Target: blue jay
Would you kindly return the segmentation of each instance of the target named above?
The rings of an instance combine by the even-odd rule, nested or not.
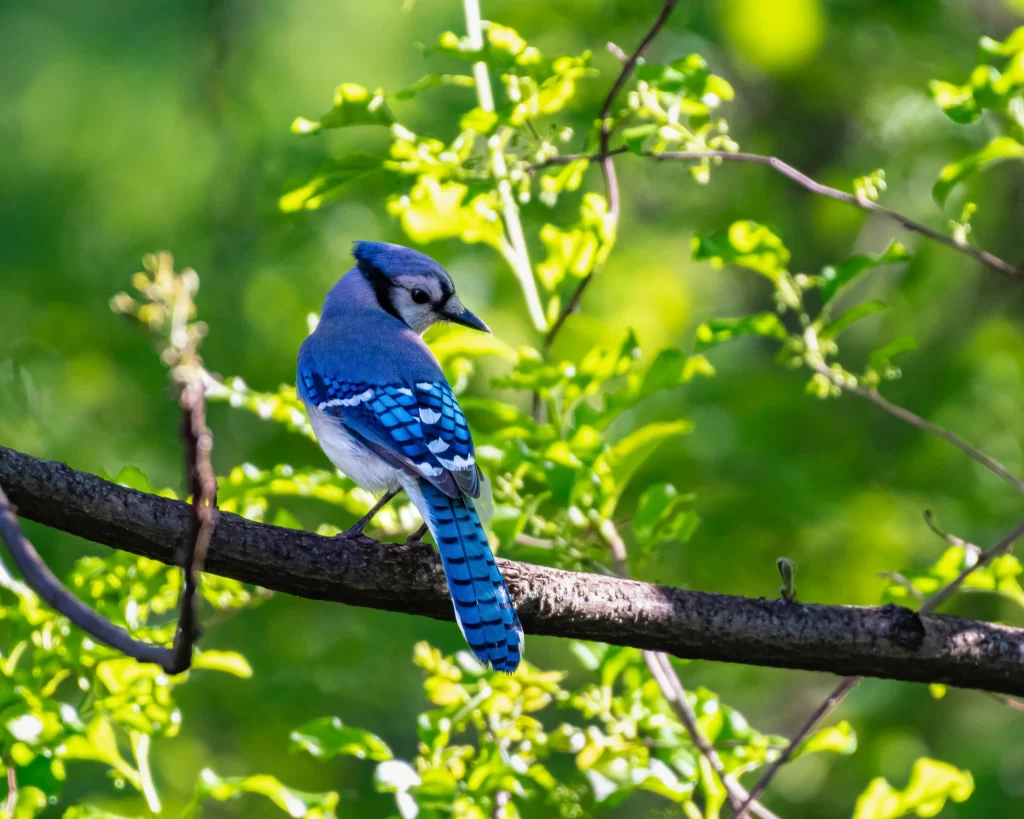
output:
[[[511,673],[520,661],[524,639],[521,626],[504,581],[497,568],[473,500],[480,498],[482,480],[466,420],[438,362],[420,336],[434,323],[445,320],[489,333],[488,327],[459,301],[449,274],[429,256],[403,246],[376,242],[357,242],[353,251],[357,264],[328,292],[317,328],[302,344],[298,360],[298,390],[321,448],[337,467],[367,491],[386,492],[379,503],[348,532],[357,535],[387,501],[403,488],[424,519],[437,544],[454,606],[456,619],[470,648],[483,664]]]

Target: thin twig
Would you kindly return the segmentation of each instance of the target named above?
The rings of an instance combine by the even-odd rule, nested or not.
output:
[[[765,772],[751,790],[748,802],[736,814],[734,819],[743,819],[752,809],[752,800],[761,795],[776,773],[790,758],[799,745],[822,719],[835,708],[838,704],[859,682],[862,678],[858,676],[848,676],[843,679],[839,685],[809,718],[792,739],[780,755]],[[958,577],[940,589],[924,601],[918,611],[918,615],[931,613],[951,596],[970,574],[1010,548],[1014,541],[1024,533],[1024,521],[993,546],[979,555],[975,563],[963,570]],[[1006,703],[1014,708],[1024,709],[1024,705],[1008,698]]]
[[[848,384],[841,376],[834,372],[821,359],[807,363],[811,368],[844,391],[857,395],[870,401],[891,415],[911,425],[928,432],[954,445],[971,458],[984,466],[1024,495],[1024,482],[1012,474],[997,460],[975,448],[951,431],[937,425],[898,405],[891,403],[875,390]]]
[[[1008,551],[1016,540],[1024,534],[1024,522],[1022,522],[990,548],[980,553],[973,564],[964,568],[957,577],[928,597],[919,609],[919,613],[929,613],[935,610],[953,595],[970,574],[986,565],[999,556]]]
[[[721,780],[726,790],[730,805],[736,811],[747,801],[749,795],[746,790],[732,775],[725,772],[723,763],[717,752],[701,731],[697,717],[679,677],[667,656],[661,652],[643,651],[644,660],[666,699],[677,715],[697,749],[707,760],[712,769]],[[774,813],[756,801],[751,804],[750,811],[764,819],[780,819]]]
[[[934,520],[934,516],[931,510],[925,510],[924,517],[927,526],[939,537],[951,545],[966,549],[969,553],[978,554],[981,552],[980,547],[961,538],[953,534],[940,529]]]
[[[4,815],[10,819],[14,819],[18,801],[18,795],[19,791],[18,786],[17,775],[13,760],[7,758],[6,763],[7,769],[6,776],[8,788],[8,793],[5,799],[4,806]]]
[[[643,654],[646,663],[666,700],[676,713],[698,751],[705,757],[725,789],[730,805],[734,810],[751,800],[745,790],[735,778],[725,772],[721,759],[702,732],[681,680],[666,654],[646,649]],[[600,533],[610,549],[614,573],[627,578],[627,547],[616,526],[609,520],[600,527]],[[779,819],[754,799],[751,803],[751,810],[763,819]]]
[[[778,758],[772,762],[755,784],[745,802],[736,813],[734,819],[744,819],[752,810],[754,801],[758,799],[779,769],[788,762],[797,749],[815,728],[842,700],[862,679],[856,676],[850,676],[844,678],[824,702],[820,704],[792,738],[789,743],[781,752]]]
[[[168,674],[178,674],[190,668],[193,646],[198,630],[196,620],[198,574],[203,566],[217,516],[215,501],[216,482],[210,462],[212,439],[206,423],[202,383],[184,389],[182,393],[183,420],[182,425],[192,502],[192,531],[188,540],[189,548],[181,561],[184,577],[178,624],[172,647],[166,647],[134,639],[129,632],[104,618],[72,594],[50,570],[21,529],[13,506],[0,487],[0,538],[6,545],[29,587],[54,609],[96,639],[139,661],[157,664]]]
[[[905,228],[967,255],[982,264],[1010,278],[1024,280],[1024,270],[987,251],[978,249],[870,200],[821,184],[780,159],[770,156],[741,152],[713,151],[648,153],[644,155],[659,161],[716,159],[724,161],[758,164],[768,166],[810,192],[837,200],[889,219]],[[610,157],[627,152],[627,148],[620,147],[591,154],[561,155],[529,167],[530,172],[547,166],[566,164],[578,160],[603,161]]]
[[[615,99],[633,72],[639,60],[666,23],[679,0],[665,0],[661,12],[634,52],[624,59],[622,68],[605,98],[600,112],[599,147],[598,160],[601,168],[608,204],[608,212],[612,237],[616,234],[620,217],[620,191],[612,157],[618,152],[609,151],[609,144],[612,132],[611,112]],[[545,347],[551,346],[568,317],[578,310],[584,294],[596,271],[596,266],[578,283],[565,306],[558,315],[545,338]]]

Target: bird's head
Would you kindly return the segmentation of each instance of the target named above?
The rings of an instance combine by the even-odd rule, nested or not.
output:
[[[436,322],[445,321],[456,323],[485,332],[489,332],[487,325],[467,309],[457,297],[449,274],[435,261],[421,252],[399,245],[380,242],[356,242],[353,251],[360,272],[372,286],[381,307],[404,322],[417,333],[422,333]]]

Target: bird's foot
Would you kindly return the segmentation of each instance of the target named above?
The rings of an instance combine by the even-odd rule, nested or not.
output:
[[[424,523],[416,530],[408,536],[405,542],[407,544],[417,542],[422,542],[422,540],[427,531],[428,526]]]

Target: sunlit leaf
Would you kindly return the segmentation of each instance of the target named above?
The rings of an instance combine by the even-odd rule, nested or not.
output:
[[[200,774],[194,801],[196,805],[206,798],[212,798],[221,802],[235,799],[244,794],[257,794],[265,797],[288,815],[297,819],[334,819],[339,798],[336,792],[310,793],[286,787],[277,778],[267,775],[221,778],[209,769],[204,769]]]
[[[879,300],[873,300],[858,305],[847,310],[828,323],[819,331],[818,335],[821,340],[831,340],[836,338],[856,322],[868,316],[888,309],[888,304]]]
[[[392,759],[393,755],[390,749],[380,738],[369,732],[343,725],[342,721],[336,717],[325,717],[308,722],[292,731],[290,749],[293,751],[302,750],[319,759],[330,759],[340,755],[347,755],[379,761]]]
[[[1024,159],[1024,145],[1010,137],[995,137],[983,148],[958,161],[945,166],[933,188],[933,196],[940,205],[944,204],[952,189],[977,171],[995,163],[1008,159]]]
[[[632,477],[648,458],[666,442],[692,431],[693,425],[688,421],[682,420],[673,422],[652,423],[640,428],[613,445],[595,461],[594,471],[599,477],[605,489],[607,498],[601,510],[603,516],[610,517],[621,494]]]
[[[937,816],[948,800],[955,802],[965,802],[974,791],[974,780],[969,772],[960,770],[946,763],[922,757],[914,763],[908,786],[902,791],[897,790],[883,778],[874,779],[858,799],[854,813],[854,819],[894,819],[913,814],[922,817]]]
[[[885,250],[878,254],[857,254],[840,265],[827,267],[822,270],[822,282],[821,290],[823,303],[827,304],[839,295],[863,273],[879,266],[908,260],[910,256],[905,247],[900,242],[892,242]]]
[[[204,650],[196,654],[193,659],[192,668],[222,671],[244,679],[251,678],[253,671],[247,660],[240,653],[232,651]]]
[[[698,234],[692,238],[692,250],[694,261],[710,260],[714,266],[721,266],[726,263],[732,263],[757,271],[775,282],[785,271],[791,257],[782,240],[767,227],[751,221],[738,221],[731,225],[727,234]]]
[[[820,729],[805,740],[794,753],[793,759],[804,754],[822,752],[832,752],[846,755],[854,753],[857,748],[857,735],[849,722],[844,720],[834,725]]]
[[[333,160],[321,167],[310,180],[290,189],[278,199],[278,205],[281,211],[288,213],[304,210],[315,210],[322,205],[339,197],[348,190],[351,183],[361,180],[385,168],[385,158],[364,154],[350,154]]]
[[[714,346],[743,336],[754,335],[783,341],[788,335],[787,330],[776,313],[765,312],[740,318],[725,318],[713,319],[701,324],[696,331],[695,351],[702,352]]]
[[[303,134],[313,134],[321,130],[359,125],[390,125],[396,120],[387,105],[382,91],[378,90],[372,93],[362,86],[354,83],[342,83],[335,91],[333,108],[318,120],[311,120],[301,117],[296,118],[292,124],[292,133]]]

